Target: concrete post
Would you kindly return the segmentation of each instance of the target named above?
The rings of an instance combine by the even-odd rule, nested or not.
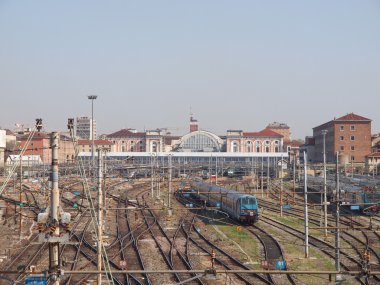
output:
[[[305,258],[308,258],[309,256],[309,234],[308,215],[308,202],[307,191],[308,193],[307,184],[307,154],[304,150],[304,198],[305,206],[304,210],[305,230]]]
[[[102,269],[102,237],[103,213],[102,215],[103,207],[103,203],[102,182],[102,171],[103,173],[102,166],[103,166],[102,159],[102,152],[99,148],[98,153],[98,232],[97,253],[97,267],[99,272],[101,271]],[[97,284],[101,284],[102,280],[102,275],[98,272],[97,280]]]
[[[51,223],[56,229],[52,232],[52,236],[59,236],[60,232],[59,223],[59,194],[60,196],[58,185],[58,153],[59,135],[56,131],[51,134],[52,163],[51,182],[52,184],[50,206],[50,215]],[[49,269],[52,274],[53,272],[52,278],[53,282],[51,283],[54,285],[59,285],[58,275],[57,277],[59,266],[59,243],[49,243],[49,254],[50,262]]]

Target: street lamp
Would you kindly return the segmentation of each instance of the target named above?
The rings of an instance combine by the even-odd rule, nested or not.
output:
[[[323,160],[324,178],[324,221],[325,233],[325,237],[327,237],[327,195],[326,176],[326,135],[328,131],[326,130],[322,130],[323,140]]]
[[[91,100],[92,109],[91,116],[91,137],[92,141],[91,152],[91,163],[93,167],[94,165],[94,127],[93,110],[93,101],[97,99],[97,95],[90,95],[89,94],[88,99]]]

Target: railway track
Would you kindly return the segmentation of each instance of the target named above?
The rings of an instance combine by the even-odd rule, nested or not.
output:
[[[375,249],[370,244],[374,245],[380,241],[378,232],[362,230],[358,231],[364,237],[364,241],[357,236],[345,230],[341,230],[341,239],[351,246],[356,256],[361,259],[365,249],[369,250],[373,255],[373,261],[377,260],[377,267],[380,267],[380,256]],[[347,226],[348,228],[359,227],[364,228],[364,225],[347,217],[343,216],[341,218],[341,224]],[[287,211],[286,215],[295,217],[303,220],[303,211],[295,208],[290,211]],[[313,223],[314,225],[319,226],[320,224],[320,217],[317,213],[309,212],[309,222]],[[261,204],[264,205],[273,212],[281,212],[273,206],[275,204],[265,201],[261,201]],[[328,220],[330,224],[335,226],[335,219],[329,217]],[[380,282],[380,280],[376,275],[374,279]],[[372,243],[368,242],[372,240]]]
[[[265,260],[273,259],[274,260],[278,259],[283,258],[283,253],[281,247],[274,237],[269,234],[262,229],[255,227],[250,228],[246,227],[261,243],[263,247],[263,256]],[[202,250],[211,255],[213,250],[217,251],[228,257],[228,259],[224,261],[219,258],[218,263],[228,269],[236,268],[237,269],[244,269],[248,270],[250,268],[226,252],[222,250],[211,242],[206,240],[206,238],[197,231],[197,232],[201,239],[205,241],[208,246],[211,246],[211,250],[206,250],[205,246],[197,246]],[[272,276],[268,274],[264,277],[263,275],[255,274],[253,277],[257,280],[252,280],[252,276],[247,275],[243,274],[237,274],[236,277],[247,284],[255,284],[258,280],[266,284],[277,284],[277,283]],[[184,199],[177,196],[177,198],[181,204],[194,203],[201,208],[202,204],[197,204],[197,201]],[[292,284],[296,284],[294,277],[290,275],[287,275],[288,281]],[[233,224],[238,225],[235,221],[229,219],[228,221]],[[194,239],[191,240],[195,243]]]

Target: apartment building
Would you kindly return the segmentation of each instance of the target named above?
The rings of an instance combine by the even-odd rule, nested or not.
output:
[[[337,118],[313,128],[313,136],[315,140],[315,153],[314,151],[315,162],[323,162],[323,145],[324,139],[326,146],[326,160],[331,163],[335,161],[336,152],[339,152],[340,156],[340,163],[365,163],[365,156],[371,153],[371,120],[353,113],[351,113],[344,116]]]

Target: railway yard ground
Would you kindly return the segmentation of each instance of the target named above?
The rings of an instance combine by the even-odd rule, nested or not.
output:
[[[292,182],[284,182],[281,188],[279,180],[275,180],[261,189],[250,176],[242,179],[220,178],[217,183],[223,187],[256,196],[260,207],[260,218],[254,225],[241,224],[215,208],[202,205],[174,194],[189,180],[179,178],[173,179],[172,188],[173,192],[169,203],[167,181],[161,181],[159,185],[148,178],[130,180],[115,177],[104,182],[105,203],[103,235],[104,254],[103,259],[104,268],[111,271],[124,270],[137,271],[136,273],[121,273],[103,274],[103,284],[279,284],[334,284],[334,277],[326,274],[286,274],[286,271],[335,271],[335,208],[329,205],[327,237],[324,230],[323,211],[319,194],[309,194],[309,256],[305,258],[305,233],[303,188],[298,186],[294,192]],[[12,284],[9,280],[23,284],[28,271],[33,268],[34,272],[45,272],[49,266],[48,244],[38,242],[39,229],[37,225],[37,215],[48,207],[49,200],[46,182],[24,179],[20,190],[20,181],[16,184],[10,182],[1,197],[0,250],[0,269],[14,272],[1,275],[0,284]],[[67,230],[70,235],[70,242],[60,246],[60,261],[63,271],[97,270],[96,199],[97,195],[96,184],[89,180],[85,184],[80,177],[62,177],[59,183],[62,210],[71,214],[71,223]],[[378,216],[371,217],[342,210],[340,224],[340,266],[343,271],[380,271],[380,220]],[[60,278],[61,284],[96,284],[96,274],[63,274]],[[347,276],[341,284],[380,284],[380,276]],[[268,274],[265,270],[276,270],[279,261],[287,261],[283,274]],[[235,270],[239,273],[218,273],[223,270]],[[244,273],[243,270],[257,270],[263,273]],[[208,274],[194,272],[207,270]],[[171,208],[170,215],[167,207],[170,202]],[[153,273],[152,271],[165,271],[165,273]],[[220,271],[213,275],[213,269]],[[280,203],[285,206],[280,210]]]

